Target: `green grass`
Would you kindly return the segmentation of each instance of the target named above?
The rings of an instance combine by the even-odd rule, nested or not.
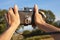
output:
[[[45,35],[41,36],[38,36],[30,37],[22,40],[53,40],[53,38],[49,35]]]
[[[25,38],[21,39],[18,38],[21,38],[20,34],[19,36],[13,36],[12,40],[53,40],[53,39],[50,35],[46,35],[38,36],[29,37],[24,39]]]

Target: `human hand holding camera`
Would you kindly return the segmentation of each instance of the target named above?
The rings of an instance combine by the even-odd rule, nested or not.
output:
[[[35,15],[35,17],[34,18],[36,26],[38,24],[44,24],[45,22],[41,14],[39,14],[38,10],[38,6],[36,4],[34,7]]]
[[[14,25],[18,26],[20,23],[20,19],[18,11],[18,8],[16,4],[14,7],[14,12],[12,8],[9,8],[8,12],[5,16],[8,24],[9,26]]]

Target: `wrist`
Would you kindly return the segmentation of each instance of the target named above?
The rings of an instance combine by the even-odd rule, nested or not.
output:
[[[11,26],[14,27],[18,27],[20,23],[12,23]]]

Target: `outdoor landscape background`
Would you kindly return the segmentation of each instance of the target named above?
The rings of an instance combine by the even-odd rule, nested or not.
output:
[[[4,15],[6,11],[11,7],[14,7],[15,4],[17,4],[19,8],[19,10],[22,10],[24,7],[28,7],[31,8],[34,7],[35,4],[37,4],[38,5],[39,9],[42,9],[45,12],[45,15],[46,13],[50,15],[47,15],[47,19],[46,19],[47,21],[46,22],[57,27],[60,28],[60,0],[0,0],[0,34],[2,34],[9,27],[6,26],[6,22],[4,18]],[[17,40],[17,39],[20,40],[20,38],[22,37],[22,34],[26,36],[23,36],[23,38],[22,38],[23,40],[40,40],[40,39],[45,39],[47,38],[50,40],[54,39],[50,35],[44,35],[42,36],[40,35],[40,32],[41,34],[46,32],[43,31],[38,29],[33,29],[31,25],[28,26],[21,26],[17,28],[17,29],[13,36],[13,35],[11,40]],[[53,19],[53,21],[51,21],[51,19]],[[29,37],[29,35],[32,37]],[[49,18],[49,20],[47,20]],[[54,21],[54,20],[56,20]],[[20,29],[18,30],[18,29]],[[15,34],[15,33],[17,33]],[[28,35],[28,34],[30,34]],[[24,38],[24,37],[26,37]],[[25,39],[25,38],[27,38]],[[50,18],[51,17],[51,18]],[[56,18],[56,19],[55,18]],[[50,21],[49,21],[50,20]],[[22,34],[21,34],[22,33]],[[34,36],[33,36],[34,35]],[[37,35],[38,35],[38,36]],[[50,38],[50,39],[49,39]]]

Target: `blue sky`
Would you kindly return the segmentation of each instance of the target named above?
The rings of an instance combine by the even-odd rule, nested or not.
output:
[[[17,4],[19,8],[19,9],[25,7],[33,7],[35,3],[36,4],[37,4],[40,10],[41,9],[52,10],[52,11],[56,16],[56,20],[60,20],[60,0],[0,0],[0,9],[9,9],[9,7],[13,7],[15,3],[16,4]]]

